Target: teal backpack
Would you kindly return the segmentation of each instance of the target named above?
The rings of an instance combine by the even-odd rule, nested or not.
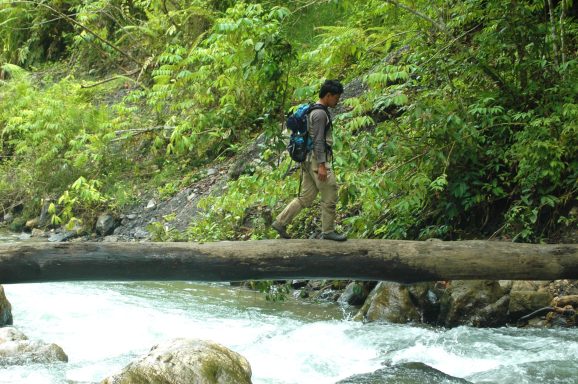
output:
[[[312,150],[313,144],[312,140],[309,136],[308,129],[308,116],[310,112],[316,109],[323,109],[330,117],[327,107],[320,104],[315,104],[301,104],[291,113],[289,113],[286,122],[286,126],[291,132],[287,149],[292,160],[298,163],[301,163],[306,160],[307,154]]]

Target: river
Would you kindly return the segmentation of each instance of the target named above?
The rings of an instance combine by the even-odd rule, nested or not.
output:
[[[578,383],[578,332],[574,329],[535,330],[510,328],[482,329],[463,327],[448,329],[416,325],[398,325],[382,323],[361,324],[347,319],[346,313],[336,304],[308,304],[291,299],[283,303],[266,302],[260,293],[233,287],[226,284],[175,282],[72,282],[64,283],[24,284],[4,285],[6,294],[13,307],[14,325],[32,338],[59,344],[69,356],[69,363],[5,367],[0,368],[0,382],[4,384],[95,383],[118,371],[132,360],[146,353],[156,343],[175,337],[189,337],[213,340],[245,356],[251,364],[254,384],[313,384],[334,383],[355,374],[370,372],[386,367],[385,371],[397,372],[397,376],[374,383],[464,383],[459,378],[475,383]],[[400,371],[395,368],[406,367],[408,362],[419,362],[427,365]],[[452,377],[440,378],[437,369]]]

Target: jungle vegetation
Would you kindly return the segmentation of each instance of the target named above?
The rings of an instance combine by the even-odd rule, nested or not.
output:
[[[203,177],[206,168],[233,162],[237,155],[260,139],[260,158],[247,164],[240,176],[229,180],[225,193],[201,201],[202,212],[185,233],[158,230],[160,240],[260,239],[273,237],[264,212],[277,213],[298,190],[298,173],[284,178],[290,160],[284,153],[283,115],[292,105],[315,100],[318,86],[326,78],[340,79],[347,87],[335,124],[335,168],[340,184],[339,225],[354,238],[428,239],[499,238],[533,243],[555,237],[562,229],[577,226],[578,156],[578,2],[571,0],[363,0],[231,1],[203,0],[0,0],[0,214],[22,208],[18,222],[38,215],[45,201],[50,201],[51,225],[80,225],[89,230],[97,213],[107,210],[119,211],[139,200],[142,191],[154,191],[159,198],[167,198]],[[303,213],[290,230],[306,237],[319,226],[316,214]]]

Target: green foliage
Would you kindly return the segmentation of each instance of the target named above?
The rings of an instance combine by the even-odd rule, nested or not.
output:
[[[336,163],[341,183],[340,201],[344,224],[349,227],[353,236],[398,238],[459,237],[465,232],[479,236],[501,233],[517,240],[535,241],[567,217],[566,213],[575,201],[576,181],[575,86],[563,80],[577,77],[574,59],[557,68],[538,57],[551,56],[552,47],[548,42],[548,20],[535,12],[545,5],[536,2],[504,14],[499,1],[487,5],[489,13],[479,12],[480,4],[470,3],[444,7],[423,3],[416,9],[425,17],[420,17],[383,3],[367,2],[372,4],[348,4],[350,19],[340,25],[320,29],[320,44],[302,57],[302,68],[321,68],[325,74],[354,73],[361,68],[373,67],[362,79],[367,91],[359,97],[345,100],[346,110],[336,122]],[[278,192],[259,194],[270,186],[283,186],[276,173],[257,169],[254,174],[230,184],[225,196],[206,199],[206,216],[190,229],[191,238],[204,240],[254,238],[269,235],[260,225],[241,236],[247,210],[267,206],[279,209],[284,196]],[[534,42],[523,55],[516,49],[521,40]],[[539,26],[535,29],[515,28],[511,21]],[[554,71],[551,76],[535,76],[545,69]],[[388,60],[375,60],[389,53]],[[381,26],[385,21],[391,23],[387,29]],[[484,27],[472,30],[476,22]],[[494,33],[501,28],[502,37]],[[431,20],[442,20],[435,26]]]
[[[105,69],[110,64],[129,61],[131,65],[150,65],[155,56],[169,45],[195,40],[209,28],[214,18],[214,13],[207,6],[208,1],[200,0],[187,1],[181,0],[168,2],[155,0],[145,1],[120,2],[116,0],[101,0],[81,3],[75,8],[77,21],[86,29],[76,24],[73,48],[78,56],[84,58],[78,65],[88,64],[94,67]]]
[[[171,227],[170,223],[175,220],[176,216],[175,214],[164,215],[162,222],[154,222],[148,225],[146,229],[151,235],[151,240],[158,242],[166,242],[185,241],[186,239],[184,235],[176,229]]]
[[[9,210],[17,203],[28,202],[27,206],[37,206],[41,199],[65,196],[62,202],[64,211],[58,214],[63,224],[69,222],[77,213],[85,219],[99,206],[105,206],[99,197],[87,195],[85,188],[110,189],[112,197],[104,197],[108,203],[117,207],[130,201],[125,192],[117,189],[123,184],[116,179],[127,165],[118,161],[126,156],[120,145],[112,145],[115,129],[110,110],[104,106],[92,104],[91,100],[96,100],[94,90],[85,90],[71,78],[40,88],[34,84],[30,75],[16,71],[20,73],[0,87],[0,170],[0,184],[2,192],[0,196],[0,209]]]
[[[26,223],[26,219],[22,217],[16,217],[9,225],[8,227],[10,231],[17,232],[22,232],[24,229]]]
[[[59,198],[56,206],[53,202],[49,205],[48,212],[51,216],[51,223],[54,225],[63,225],[66,229],[71,230],[76,227],[80,227],[86,224],[85,218],[91,219],[95,217],[98,212],[107,202],[107,198],[101,194],[99,190],[101,183],[97,180],[88,180],[83,177],[79,177]]]
[[[272,281],[250,281],[250,288],[258,291],[265,294],[266,300],[273,302],[278,302],[286,300],[290,291],[289,285],[281,283],[276,283]]]
[[[71,42],[73,26],[60,15],[69,13],[72,7],[80,2],[78,0],[41,2],[29,1],[14,1],[1,0],[0,5],[0,62],[6,62],[27,67],[48,60],[54,60],[60,58],[65,54],[66,48]]]
[[[55,187],[68,184],[78,177],[78,171],[88,162],[95,160],[91,151],[93,145],[102,138],[90,135],[108,125],[106,111],[91,106],[74,84],[68,81],[63,81],[42,91],[32,85],[28,77],[20,80],[12,80],[0,89],[0,99],[4,100],[0,106],[0,154],[10,160],[12,166],[21,167],[20,172],[24,175],[29,175],[29,180],[33,182],[26,187],[30,192],[43,190],[49,194]],[[0,178],[7,182],[10,174],[3,174]]]
[[[282,144],[279,122],[288,106],[314,98],[322,78],[339,78],[350,85],[335,125],[335,165],[341,188],[339,198],[340,223],[355,237],[414,238],[502,237],[522,241],[540,241],[562,227],[576,224],[570,210],[575,207],[578,175],[578,87],[576,7],[573,1],[546,2],[535,0],[515,4],[499,0],[456,2],[418,0],[410,2],[365,1],[279,2],[187,1],[51,0],[40,2],[0,2],[0,203],[3,210],[20,201],[38,201],[47,195],[62,196],[62,222],[102,204],[126,204],[139,192],[134,180],[144,180],[163,198],[172,196],[199,174],[192,168],[233,155],[265,130],[267,141],[259,163],[254,163],[220,195],[201,200],[201,213],[185,235],[170,230],[170,217],[150,227],[159,240],[191,239],[196,241],[261,239],[274,236],[267,224],[297,190],[297,177],[282,178],[288,160],[277,155]],[[86,77],[121,70],[135,74],[93,89],[82,89],[73,76],[33,77],[23,70],[63,58]],[[292,229],[304,236],[317,225],[303,215]],[[80,199],[81,190],[90,190],[94,199]],[[73,187],[82,175],[85,181]]]
[[[238,180],[229,183],[225,194],[221,196],[209,196],[203,199],[198,203],[199,211],[195,220],[187,231],[188,239],[195,241],[237,240],[255,240],[272,237],[273,233],[269,226],[272,221],[270,207],[279,207],[283,203],[280,199],[279,192],[286,194],[293,193],[299,189],[295,178],[282,179],[287,162],[276,168],[269,166],[256,169],[252,175],[242,175]]]
[[[284,84],[284,63],[291,55],[291,50],[279,30],[280,23],[288,12],[285,8],[276,7],[266,11],[262,6],[240,3],[228,10],[224,16],[217,19],[205,38],[193,42],[189,45],[175,44],[167,46],[165,52],[158,57],[159,67],[153,71],[154,84],[151,90],[141,95],[158,111],[160,119],[175,125],[167,149],[167,153],[182,154],[191,153],[200,157],[209,153],[215,156],[256,127],[264,120],[273,118],[282,95]]]
[[[576,120],[572,118],[577,89],[564,79],[577,78],[575,61],[566,56],[566,63],[557,67],[555,53],[550,38],[549,19],[535,11],[543,10],[544,3],[536,2],[504,11],[500,2],[489,2],[482,13],[477,1],[444,8],[434,5],[415,7],[418,11],[434,20],[444,20],[444,15],[469,15],[463,19],[453,17],[435,34],[431,34],[432,22],[424,29],[425,18],[416,18],[416,33],[425,36],[404,56],[405,65],[378,64],[363,79],[369,89],[361,98],[345,101],[352,110],[342,116],[346,121],[339,151],[345,186],[341,193],[342,202],[352,214],[344,220],[360,235],[398,238],[455,237],[462,231],[491,235],[503,224],[502,231],[517,240],[534,241],[543,237],[576,201]],[[375,17],[380,13],[385,20],[398,17],[401,11],[377,6],[371,13]],[[396,31],[391,27],[391,33],[399,38],[392,46],[403,46],[405,24]],[[570,21],[556,18],[567,28]],[[527,29],[520,25],[532,25],[537,28]],[[375,118],[385,121],[374,126]],[[470,28],[477,23],[476,34]],[[371,133],[359,135],[364,130]]]

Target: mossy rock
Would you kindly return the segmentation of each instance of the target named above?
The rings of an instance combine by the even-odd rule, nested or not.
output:
[[[440,313],[438,319],[438,323],[447,327],[453,327],[463,325],[486,326],[498,326],[505,325],[508,299],[505,295],[505,290],[500,286],[499,281],[487,280],[460,281],[456,280],[450,283],[440,301]],[[484,320],[488,318],[492,317],[499,319],[499,323],[494,320],[491,325]]]
[[[15,232],[22,232],[24,229],[26,225],[27,220],[25,218],[21,217],[15,217],[8,227],[10,231]]]
[[[119,373],[103,380],[100,384],[189,384],[193,383],[212,384],[226,384],[230,383],[251,384],[251,369],[247,360],[242,356],[219,344],[206,340],[178,338],[155,346],[151,350],[149,354],[130,364]]]
[[[356,320],[365,320],[369,322],[378,321],[385,321],[393,323],[397,323],[420,322],[421,318],[419,310],[416,306],[409,290],[408,286],[393,282],[380,282],[372,291],[361,309],[355,317]]]
[[[0,284],[0,327],[4,327],[4,326],[13,324],[13,319],[11,309],[11,305],[7,298],[6,298],[4,290]]]
[[[27,336],[15,328],[11,327],[2,327],[0,330],[0,367],[16,365],[41,364],[48,364],[68,361],[68,357],[61,347],[53,343],[48,343],[38,340],[29,340]]]

